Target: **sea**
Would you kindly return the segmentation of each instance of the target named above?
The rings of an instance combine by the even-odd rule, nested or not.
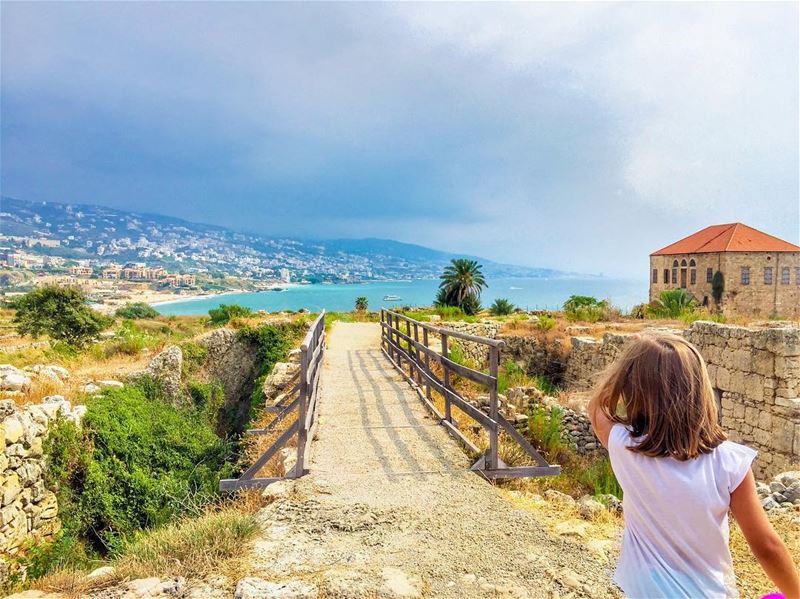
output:
[[[352,311],[356,297],[366,296],[371,310],[404,306],[428,306],[433,303],[439,283],[438,279],[407,281],[388,281],[346,284],[314,284],[289,286],[279,291],[270,290],[257,292],[230,293],[156,304],[155,308],[164,315],[195,315],[204,314],[221,304],[239,304],[252,309],[272,312],[306,309],[314,313],[324,309],[328,311]],[[646,280],[596,278],[507,278],[489,279],[481,297],[482,305],[488,307],[496,298],[506,298],[519,308],[530,310],[558,309],[570,295],[587,295],[609,300],[618,307],[629,310],[633,305],[647,301],[648,287]],[[393,295],[400,299],[383,299]]]

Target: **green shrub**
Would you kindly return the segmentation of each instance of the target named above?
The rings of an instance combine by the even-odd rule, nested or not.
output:
[[[509,388],[526,385],[529,381],[525,370],[512,360],[507,360],[502,366],[498,374],[498,392],[505,393]]]
[[[571,321],[575,321],[596,322],[608,319],[611,308],[607,300],[598,300],[591,296],[585,296],[573,295],[564,303],[563,308],[566,318]]]
[[[368,299],[364,296],[358,296],[355,301],[355,311],[360,312],[366,312],[368,309]]]
[[[208,383],[195,381],[190,381],[187,387],[187,392],[197,412],[203,419],[207,423],[218,432],[222,432],[219,426],[219,416],[225,400],[225,392],[224,387],[220,382],[216,381]]]
[[[160,315],[158,311],[148,304],[144,302],[136,302],[130,303],[116,310],[115,315],[127,319],[151,319],[156,318]]]
[[[716,271],[712,278],[712,296],[716,304],[719,305],[722,299],[724,291],[725,285],[724,276],[721,271]]]
[[[223,325],[229,323],[232,319],[250,316],[253,314],[252,310],[237,304],[221,304],[216,308],[210,309],[209,312],[210,321],[212,325]]]
[[[189,341],[181,344],[181,348],[183,355],[183,372],[184,376],[188,376],[203,365],[208,355],[208,349],[205,347],[193,342]]]
[[[112,320],[86,305],[86,297],[80,289],[71,287],[46,286],[29,292],[22,296],[13,300],[12,305],[16,311],[12,321],[20,335],[30,335],[35,338],[45,334],[57,341],[61,341],[75,347],[82,347],[111,324]]]
[[[48,436],[45,449],[50,456],[47,474],[49,485],[57,485],[60,512],[67,536],[84,539],[92,550],[106,552],[119,548],[122,541],[141,529],[162,525],[182,514],[193,513],[217,496],[218,479],[232,471],[228,461],[231,456],[230,448],[196,412],[179,410],[153,397],[147,397],[140,387],[130,386],[123,389],[108,390],[102,395],[91,399],[80,431],[71,423],[59,421]]]
[[[661,292],[658,299],[649,307],[649,313],[652,317],[675,319],[680,318],[694,311],[696,307],[696,301],[683,289],[669,289]]]
[[[435,306],[435,313],[439,315],[443,320],[452,320],[457,319],[464,316],[464,312],[460,307],[456,306]]]
[[[272,370],[275,364],[279,361],[285,360],[291,347],[304,336],[307,329],[307,322],[300,320],[292,323],[282,324],[265,324],[255,328],[245,328],[238,331],[239,337],[248,341],[256,346],[257,358],[260,364],[260,372],[255,384],[251,399],[250,420],[254,418],[263,407],[264,401],[262,388],[264,380]]]
[[[503,316],[508,315],[514,312],[515,306],[511,302],[506,299],[502,298],[497,298],[493,303],[490,308],[491,314],[497,316]]]
[[[547,376],[543,375],[537,375],[533,377],[533,383],[540,391],[546,395],[552,396],[558,393],[558,388]]]
[[[562,410],[556,406],[547,408],[535,405],[529,409],[528,431],[529,436],[542,452],[544,452],[550,461],[554,461],[559,454],[564,450],[564,445],[561,439],[561,433],[563,425],[563,417]]]
[[[538,320],[535,325],[538,330],[543,331],[548,331],[552,329],[556,326],[557,322],[556,318],[548,315],[543,314],[538,317]]]
[[[579,476],[579,481],[594,489],[594,494],[598,495],[611,494],[622,500],[623,494],[622,489],[612,469],[610,460],[607,458],[602,458],[592,462]]]
[[[104,357],[109,357],[120,354],[134,356],[139,355],[145,348],[152,347],[158,344],[158,339],[154,336],[147,333],[138,328],[132,320],[124,320],[122,325],[113,338],[110,339],[101,346],[96,346],[98,351],[102,352]]]

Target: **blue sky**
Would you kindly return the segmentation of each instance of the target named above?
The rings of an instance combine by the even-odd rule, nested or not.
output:
[[[800,239],[798,155],[798,4],[790,3],[341,4],[337,3],[2,3],[2,193],[23,199],[89,203],[165,214],[269,234],[308,237],[385,237],[521,264],[646,277],[648,253],[708,224],[741,221],[797,243]]]

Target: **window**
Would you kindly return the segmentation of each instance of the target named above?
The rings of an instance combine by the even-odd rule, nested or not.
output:
[[[713,279],[713,268],[707,268],[706,275],[706,282],[710,283]]]
[[[744,285],[749,285],[750,283],[750,268],[748,267],[741,267],[741,284]]]
[[[681,262],[681,266],[685,267],[686,265],[687,267],[687,262],[684,258]]]
[[[673,268],[672,271],[672,281],[671,281],[673,285],[677,284],[677,274],[678,270],[677,268]]]
[[[665,284],[669,284],[669,281],[670,273],[669,269],[664,269],[663,278],[663,283]],[[798,272],[798,283],[800,286],[800,272]]]
[[[653,269],[652,272],[652,283],[655,284],[659,281],[657,281],[658,277],[658,273],[657,269]]]
[[[696,269],[692,268],[690,271],[690,284],[695,286],[697,278],[696,274]]]
[[[790,284],[790,271],[789,267],[783,267],[781,273],[781,282],[784,286]]]
[[[764,270],[764,284],[767,285],[772,285],[773,283],[773,268],[771,267],[765,267]]]
[[[689,266],[691,267],[695,267],[696,265],[696,263],[694,259],[691,259],[689,262]]]
[[[795,269],[795,273],[796,285],[800,286],[800,267],[796,267]]]

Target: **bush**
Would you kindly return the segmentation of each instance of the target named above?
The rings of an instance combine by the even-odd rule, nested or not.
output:
[[[491,314],[497,316],[503,316],[508,315],[514,312],[515,306],[511,302],[506,299],[502,298],[497,298],[493,303],[490,308]]]
[[[126,320],[113,338],[108,341],[100,348],[98,346],[98,351],[102,351],[103,357],[109,357],[120,354],[134,356],[139,355],[145,348],[154,346],[158,344],[158,339],[141,330],[130,320]]]
[[[306,333],[307,325],[305,321],[300,320],[287,324],[266,324],[256,328],[249,328],[241,329],[238,333],[241,339],[245,339],[256,346],[257,356],[261,369],[255,384],[251,400],[249,419],[253,419],[263,407],[264,399],[262,389],[264,379],[268,376],[277,361],[285,360],[290,349]]]
[[[156,318],[160,315],[158,311],[145,302],[137,302],[133,303],[129,303],[115,311],[116,316],[128,319],[151,319]]]
[[[205,347],[193,342],[189,341],[181,344],[181,348],[183,355],[183,372],[184,376],[188,376],[203,365],[208,355],[208,349]]]
[[[712,278],[712,296],[716,304],[719,306],[723,295],[725,286],[724,277],[723,273],[720,271],[716,271]]]
[[[647,316],[648,304],[638,304],[633,306],[630,312],[629,317],[636,319],[645,319]]]
[[[557,322],[556,318],[546,315],[540,315],[535,325],[539,331],[548,331],[552,329],[556,326]]]
[[[528,430],[529,436],[537,446],[547,457],[550,462],[554,461],[560,453],[565,449],[561,437],[563,415],[561,409],[555,406],[548,409],[534,404],[529,411]]]
[[[599,301],[595,298],[591,296],[585,296],[573,295],[563,304],[563,309],[568,320],[575,321],[596,322],[607,319],[610,309],[608,301],[604,300]]]
[[[75,347],[81,347],[111,324],[111,319],[97,312],[86,305],[86,298],[82,291],[77,288],[65,288],[53,286],[47,286],[30,292],[14,300],[12,305],[16,310],[13,320],[19,335],[30,335],[35,338],[45,334],[57,341],[61,341]]]
[[[611,494],[622,500],[623,494],[622,489],[614,474],[609,458],[601,458],[591,463],[582,473],[579,477],[580,482],[593,488],[595,495],[600,495]]]
[[[650,315],[657,318],[663,318],[676,319],[695,311],[696,303],[692,297],[683,289],[671,289],[662,291],[658,299],[649,308]]]
[[[252,310],[237,304],[221,304],[216,308],[210,309],[209,312],[210,321],[212,325],[221,325],[229,323],[232,319],[250,316],[253,314]]]
[[[227,462],[231,454],[229,444],[219,438],[208,424],[194,411],[182,411],[147,395],[139,388],[132,386],[109,391],[91,400],[80,431],[70,422],[58,422],[46,440],[46,453],[50,456],[47,474],[49,486],[57,485],[59,508],[66,536],[85,540],[90,548],[104,553],[119,548],[122,542],[141,529],[162,525],[182,514],[194,513],[218,495],[218,479],[232,470]]]

